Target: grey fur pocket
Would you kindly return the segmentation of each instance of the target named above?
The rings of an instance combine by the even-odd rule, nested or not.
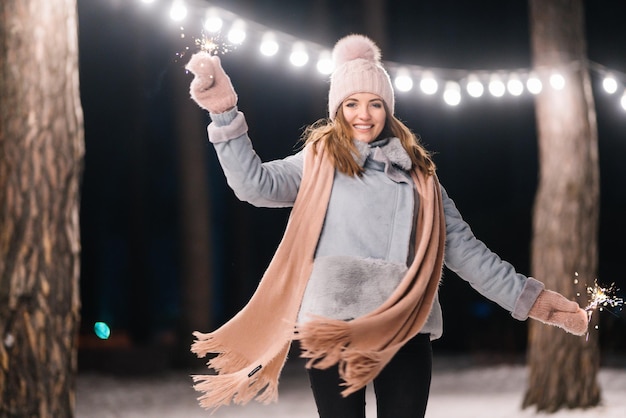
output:
[[[361,316],[373,310],[382,304],[393,292],[405,274],[407,269],[406,265],[388,262],[384,260],[368,258],[367,259],[347,256],[324,256],[316,259],[313,268],[305,293],[301,307],[299,317],[300,322],[306,321],[306,314],[314,314],[336,319],[349,319]]]

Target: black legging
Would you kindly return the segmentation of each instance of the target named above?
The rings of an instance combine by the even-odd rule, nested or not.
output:
[[[429,335],[425,334],[419,334],[401,348],[381,372],[373,381],[377,405],[377,418],[419,418],[424,417],[428,400],[432,369],[432,350]],[[341,396],[342,387],[338,372],[339,367],[335,366],[325,370],[313,369],[308,370],[311,386],[320,418],[365,418],[365,387],[345,398]]]

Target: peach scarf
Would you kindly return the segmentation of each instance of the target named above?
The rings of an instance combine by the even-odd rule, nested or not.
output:
[[[332,187],[335,169],[329,158],[325,158],[324,147],[319,144],[314,152],[310,145],[305,149],[302,182],[283,237],[253,296],[245,307],[229,321],[214,332],[206,334],[194,332],[196,339],[191,348],[200,358],[212,352],[218,354],[207,363],[217,374],[193,376],[196,390],[203,393],[199,398],[200,405],[210,410],[232,403],[244,404],[254,399],[263,403],[269,403],[278,399],[278,380],[292,340],[299,339],[302,347],[302,356],[309,359],[307,367],[326,368],[338,363],[341,376],[345,383],[344,396],[356,391],[372,380],[406,342],[418,333],[428,318],[441,276],[445,238],[445,222],[439,185],[435,176],[426,176],[418,170],[413,170],[412,175],[419,197],[414,260],[398,287],[385,303],[370,313],[349,322],[318,317],[300,326],[295,325],[303,295],[312,269],[316,246],[321,232]]]

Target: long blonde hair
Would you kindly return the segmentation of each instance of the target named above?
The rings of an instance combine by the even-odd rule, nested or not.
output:
[[[350,127],[343,114],[342,106],[339,106],[335,120],[321,119],[306,128],[303,133],[302,138],[305,145],[312,144],[315,152],[317,144],[323,143],[335,166],[341,172],[350,176],[360,176],[364,170],[355,160],[354,155],[358,155],[358,151],[352,139]],[[385,103],[386,117],[386,122],[380,137],[397,137],[411,159],[413,168],[418,167],[426,176],[435,174],[436,167],[429,152],[422,146],[418,137],[402,122],[389,112]]]

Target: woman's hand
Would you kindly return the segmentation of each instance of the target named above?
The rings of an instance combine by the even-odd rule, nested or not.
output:
[[[229,78],[222,68],[219,57],[211,55],[204,50],[193,55],[186,66],[187,70],[194,74],[194,78],[190,85],[190,94],[193,100],[201,107],[212,113],[222,113],[233,108],[237,103],[237,96]]]
[[[543,290],[537,299],[529,312],[529,317],[551,325],[557,326],[574,335],[583,335],[587,332],[588,324],[588,314],[575,302],[569,300],[560,294],[549,290]]]

